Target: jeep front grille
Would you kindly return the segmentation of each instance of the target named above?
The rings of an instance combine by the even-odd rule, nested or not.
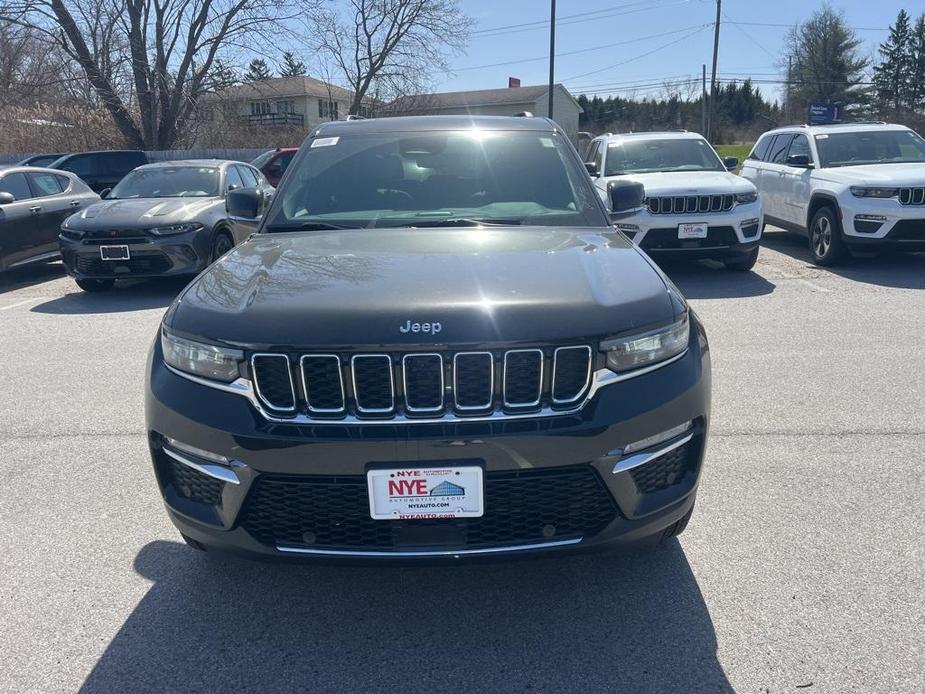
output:
[[[401,415],[424,418],[451,413],[475,416],[501,412],[527,413],[545,408],[567,410],[587,394],[593,369],[593,349],[586,344],[558,347],[484,351],[349,354],[313,353],[298,355],[263,353],[253,355],[250,361],[256,396],[270,415],[286,417],[303,413],[312,419],[335,419],[349,415],[372,419],[386,419]]]
[[[655,214],[702,214],[724,212],[730,211],[735,205],[735,194],[716,194],[703,196],[660,196],[647,198],[646,203],[650,213]]]
[[[908,188],[899,188],[899,202],[903,205],[925,205],[925,187]]]

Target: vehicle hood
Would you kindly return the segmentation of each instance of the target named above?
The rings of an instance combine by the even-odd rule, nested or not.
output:
[[[756,189],[751,182],[730,172],[710,171],[701,172],[660,172],[609,177],[605,180],[630,180],[642,183],[647,196],[670,196],[742,193],[754,192]]]
[[[237,345],[265,348],[335,346],[343,347],[418,344],[470,344],[578,340],[626,332],[670,321],[678,310],[659,271],[621,234],[601,233],[603,229],[498,228],[484,229],[388,229],[260,234],[235,249],[197,278],[170,308],[164,322],[178,332]],[[408,322],[440,324],[439,334],[400,331]]]
[[[80,230],[97,228],[101,225],[108,227],[134,227],[147,228],[173,224],[182,222],[197,221],[200,216],[223,204],[223,199],[216,197],[207,198],[163,198],[102,200],[89,206],[67,219],[68,228]]]
[[[906,186],[925,186],[925,163],[894,163],[892,164],[879,164],[836,167],[821,169],[816,172],[814,177],[823,180],[854,185],[885,185],[901,187]]]

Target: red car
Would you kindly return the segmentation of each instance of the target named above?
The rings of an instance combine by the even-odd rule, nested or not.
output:
[[[278,186],[279,182],[299,148],[276,148],[260,155],[250,163],[262,172],[269,183],[275,187]]]

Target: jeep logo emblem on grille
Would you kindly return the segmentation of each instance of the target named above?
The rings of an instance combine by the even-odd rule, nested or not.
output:
[[[442,331],[442,324],[439,322],[430,322],[420,323],[407,320],[404,325],[400,325],[399,328],[400,332],[405,333],[426,333],[436,335]]]

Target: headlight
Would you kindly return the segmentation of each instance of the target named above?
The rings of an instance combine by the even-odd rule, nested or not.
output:
[[[168,365],[185,372],[211,379],[226,382],[234,381],[239,375],[239,365],[244,357],[242,351],[199,342],[176,336],[161,328],[161,343],[164,360]]]
[[[686,350],[689,340],[689,318],[686,312],[681,319],[671,325],[645,333],[601,342],[601,348],[605,353],[608,368],[618,373],[629,371],[672,358]]]
[[[864,187],[854,186],[850,188],[851,192],[855,197],[868,198],[879,198],[883,199],[897,197],[899,192],[897,188]]]
[[[203,224],[196,222],[192,223],[185,223],[167,226],[158,227],[147,229],[150,233],[161,236],[173,235],[185,233],[203,228]]]
[[[740,204],[745,204],[752,203],[756,201],[758,197],[757,191],[753,192],[735,194],[736,203]]]

